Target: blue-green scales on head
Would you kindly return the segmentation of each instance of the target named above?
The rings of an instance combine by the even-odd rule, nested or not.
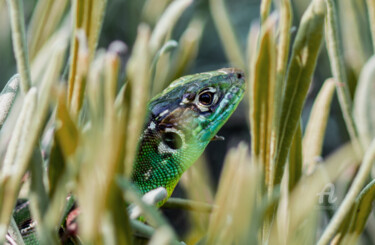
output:
[[[138,154],[133,168],[132,181],[136,184],[143,194],[159,187],[166,187],[169,197],[183,173],[195,162],[202,153],[207,145],[216,135],[219,130],[232,114],[243,97],[244,89],[244,73],[240,70],[232,68],[226,68],[215,71],[185,76],[175,81],[166,89],[151,100],[148,107],[148,120],[138,146]]]

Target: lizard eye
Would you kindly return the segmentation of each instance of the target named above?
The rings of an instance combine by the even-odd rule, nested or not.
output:
[[[212,87],[208,87],[204,89],[198,94],[198,100],[199,104],[203,107],[207,107],[215,104],[216,103],[218,99],[218,95],[215,93],[217,92],[216,88]]]
[[[177,133],[173,132],[166,132],[162,135],[162,139],[165,145],[166,145],[172,149],[177,150],[175,149],[180,149],[182,146],[182,140],[180,136]]]
[[[212,104],[214,96],[215,95],[211,92],[207,91],[208,92],[204,92],[199,95],[199,102],[203,105],[207,106]]]

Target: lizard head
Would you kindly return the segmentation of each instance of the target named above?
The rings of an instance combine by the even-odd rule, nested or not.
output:
[[[234,111],[243,96],[244,88],[244,74],[241,70],[233,68],[226,68],[215,71],[186,76],[179,79],[171,83],[169,87],[151,101],[150,106],[152,117],[156,119],[155,122],[160,130],[166,133],[166,145],[175,148],[183,147],[183,143],[207,144],[212,139]]]
[[[171,185],[173,190],[174,186],[183,172],[194,163],[201,154],[207,145],[216,135],[219,130],[232,114],[243,97],[245,81],[244,74],[241,70],[233,68],[225,68],[220,70],[185,76],[176,80],[167,87],[164,91],[153,98],[149,104],[149,119],[141,139],[137,160],[135,166],[136,177],[148,181],[151,186],[153,177],[160,176],[167,178],[171,177],[173,181]],[[154,188],[166,185],[159,182],[152,187]],[[146,166],[153,165],[152,170]],[[151,160],[152,159],[153,163],[144,163]],[[139,172],[143,172],[140,176]]]

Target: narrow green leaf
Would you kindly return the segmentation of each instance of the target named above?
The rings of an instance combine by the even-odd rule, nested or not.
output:
[[[12,77],[7,83],[0,95],[0,130],[8,116],[16,97],[19,87],[20,82],[20,78],[18,74]]]
[[[43,93],[40,97],[40,105],[39,109],[41,113],[45,114],[48,110],[49,105],[51,96],[51,90],[54,82],[58,81],[60,72],[62,68],[65,50],[65,43],[63,43],[56,49],[46,73],[40,85],[42,93]],[[59,177],[63,174],[64,164],[66,157],[62,152],[67,150],[59,147],[64,147],[63,143],[57,142],[58,133],[53,135],[54,141],[51,150],[51,156],[49,161],[48,176],[50,186],[49,191],[49,196],[52,197],[55,193],[55,187],[58,185]],[[66,127],[67,121],[61,114],[63,114],[61,107],[61,103],[58,103],[56,115],[57,119],[56,131],[59,132],[61,127]],[[60,99],[61,95],[57,95],[57,100],[64,100],[65,104],[66,97]],[[62,137],[71,137],[71,131],[66,131],[70,133]],[[76,147],[68,142],[68,148]]]
[[[146,111],[149,95],[150,78],[151,74],[150,75],[151,52],[148,45],[150,38],[150,31],[149,27],[145,25],[140,25],[138,31],[137,40],[136,40],[131,60],[130,59],[127,68],[129,83],[126,89],[130,96],[127,99],[130,103],[128,111],[126,134],[127,135],[126,142],[125,167],[125,173],[129,174],[131,170],[136,152],[137,143],[144,124],[144,122],[146,115]]]
[[[29,169],[31,170],[31,186],[29,194],[30,205],[29,206],[31,213],[31,217],[37,223],[36,230],[38,236],[38,240],[45,244],[56,244],[56,235],[55,230],[50,228],[46,229],[44,221],[45,215],[48,209],[50,202],[44,183],[44,179],[45,167],[39,147],[35,147],[33,153]]]
[[[375,55],[366,63],[361,72],[356,91],[354,101],[353,115],[357,123],[360,139],[363,145],[367,147],[375,136],[375,114],[373,113],[375,110],[375,96],[374,98],[375,90],[375,85],[374,81],[375,73]]]
[[[215,204],[217,208],[214,209],[211,215],[207,233],[207,239],[205,244],[209,245],[216,244],[234,244],[238,242],[238,244],[253,244],[256,239],[255,230],[248,229],[256,220],[257,216],[256,201],[260,194],[261,180],[262,173],[260,165],[249,163],[251,162],[248,151],[248,146],[242,143],[236,148],[230,150],[226,157],[220,183],[215,198]],[[246,185],[246,190],[242,189]]]
[[[104,87],[105,87],[103,76],[104,77],[105,51],[99,51],[96,57],[91,64],[87,80],[87,84],[85,96],[87,103],[91,121],[92,124],[95,125],[99,123],[102,124],[104,119],[105,111],[105,100],[104,95],[105,91]],[[118,101],[118,110],[122,109],[121,107],[124,99],[123,90],[120,90],[123,92],[120,92],[117,99]]]
[[[366,0],[368,13],[370,27],[371,31],[372,43],[373,48],[373,52],[375,52],[375,1],[373,0]]]
[[[23,7],[23,0],[7,0],[7,2],[10,14],[12,33],[13,46],[17,64],[17,69],[21,79],[21,89],[24,94],[28,91],[32,84],[31,79],[29,63],[28,51],[25,30],[25,25]]]
[[[151,26],[155,26],[155,25],[160,18],[170,2],[172,1],[168,0],[156,0],[158,1],[152,0],[145,0],[142,9],[141,18],[141,22],[147,23]]]
[[[288,57],[290,46],[291,32],[291,28],[293,17],[292,8],[290,0],[281,0],[280,15],[280,21],[279,28],[280,34],[278,46],[277,51],[277,84],[281,88],[285,87],[283,86],[285,79],[285,75],[287,67],[288,61]],[[283,89],[280,89],[280,96],[282,96]]]
[[[252,66],[250,72],[251,76],[249,80],[251,97],[250,117],[252,144],[252,154],[264,167],[266,179],[265,180],[268,187],[270,187],[272,181],[271,148],[271,139],[273,127],[275,82],[276,77],[276,59],[275,55],[276,51],[276,46],[274,36],[274,31],[275,19],[268,19],[270,20],[264,24],[265,31],[264,29],[260,39],[259,50],[253,68]]]
[[[356,216],[353,223],[351,224],[349,232],[353,232],[358,236],[362,233],[365,227],[366,223],[367,220],[370,214],[373,207],[373,202],[375,198],[375,180],[372,180],[361,192],[357,198],[355,204],[355,214]]]
[[[30,189],[29,198],[32,204],[35,208],[31,211],[35,210],[37,212],[32,213],[33,217],[36,217],[36,219],[39,224],[48,207],[49,200],[44,182],[45,181],[44,176],[45,172],[45,168],[41,152],[39,147],[36,147],[33,152],[33,156],[32,156],[30,165],[31,175],[31,185]]]
[[[67,18],[61,24],[61,25],[45,43],[31,63],[31,67],[32,85],[34,86],[38,86],[45,75],[47,69],[45,68],[51,64],[51,54],[55,53],[56,49],[60,49],[62,47],[67,47],[69,43],[69,39],[71,34],[71,24]]]
[[[306,128],[303,140],[304,170],[309,173],[313,170],[315,166],[317,161],[317,157],[321,156],[324,138],[326,130],[327,122],[328,122],[331,103],[335,90],[335,81],[331,79],[326,80],[314,102]]]
[[[258,22],[252,22],[251,25],[249,33],[248,32],[246,51],[246,59],[248,64],[247,70],[247,74],[249,78],[251,77],[252,67],[253,67],[257,57],[258,51],[258,41],[260,33],[260,26]],[[249,100],[251,100],[251,91],[249,91],[249,97],[250,95]]]
[[[288,172],[289,170],[288,181],[289,191],[292,191],[301,178],[302,172],[302,161],[303,163],[302,154],[302,134],[301,123],[299,123],[299,125],[293,138],[293,139],[289,155],[289,159]]]
[[[365,186],[356,199],[350,210],[340,226],[335,237],[336,241],[342,244],[357,244],[359,237],[364,230],[367,221],[371,213],[373,205],[372,205],[375,198],[375,179]]]
[[[190,0],[180,0],[176,1],[173,1],[167,8],[156,25],[152,33],[150,40],[150,50],[152,54],[155,54],[163,44],[164,40],[168,40],[168,37],[173,29],[179,18],[185,10],[194,1]]]
[[[271,2],[273,1],[269,0],[264,0],[262,2],[261,0],[260,12],[262,24],[263,22],[264,24],[269,16],[270,9],[271,7]]]
[[[87,19],[86,28],[88,39],[88,47],[90,56],[89,60],[91,61],[94,58],[102,28],[102,27],[104,20],[107,4],[108,0],[92,0],[88,11],[88,15]]]
[[[130,228],[129,217],[126,211],[126,204],[124,199],[122,196],[122,191],[120,187],[113,181],[111,186],[111,190],[107,202],[109,203],[108,207],[111,214],[112,219],[113,233],[116,239],[116,244],[132,244],[131,230]]]
[[[49,38],[57,28],[61,22],[64,16],[67,7],[69,2],[68,0],[52,1],[54,0],[42,0],[38,1],[34,11],[33,12],[27,32],[29,40],[30,59],[32,62]]]
[[[153,235],[155,231],[154,228],[148,225],[147,225],[140,221],[136,220],[131,220],[130,223],[133,230],[136,236],[140,236],[145,238],[149,238]]]
[[[150,95],[154,95],[161,91],[162,87],[165,84],[162,82],[158,82],[156,85],[156,81],[162,81],[162,79],[159,79],[157,75],[161,73],[165,76],[168,72],[168,70],[163,67],[164,69],[157,69],[159,61],[164,56],[165,56],[178,46],[178,45],[177,41],[173,40],[168,40],[157,52],[152,61],[151,66],[151,78]],[[169,59],[166,60],[169,62]]]
[[[276,153],[275,158],[275,165],[274,185],[278,185],[281,181],[285,165],[293,138],[299,122],[306,97],[312,78],[323,37],[325,13],[325,6],[323,0],[314,0],[309,6],[302,18],[300,26],[294,43],[287,74],[287,79],[285,91],[283,98],[281,115]]]
[[[279,134],[280,119],[281,115],[282,107],[281,107],[283,95],[285,88],[286,79],[285,75],[287,70],[289,50],[290,48],[291,31],[292,19],[292,8],[290,0],[282,0],[280,10],[280,21],[279,28],[280,34],[279,41],[277,47],[276,75],[276,79],[274,101],[274,118],[273,116],[274,132],[275,136],[271,140],[272,145],[277,145],[277,137]],[[272,157],[274,160],[276,147],[273,147]]]
[[[347,0],[343,1],[335,1],[336,8],[334,9],[339,11],[340,18],[337,23],[336,27],[341,27],[335,30],[339,35],[339,45],[343,47],[339,54],[346,59],[344,64],[347,68],[347,71],[351,71],[357,77],[365,63],[373,53],[371,47],[371,33],[368,31],[373,23],[368,26],[366,11],[366,4],[364,0],[360,1]],[[355,80],[348,80],[348,83],[352,96],[354,91],[356,82]],[[372,11],[369,8],[368,11]],[[328,36],[325,38],[328,40]]]
[[[68,104],[73,105],[73,110],[77,113],[80,108],[79,104],[82,99],[82,92],[85,87],[85,79],[89,62],[93,59],[102,24],[107,1],[99,0],[88,0],[86,1],[74,1],[72,5],[72,12],[74,12],[74,28],[71,43],[71,47],[70,56],[71,58],[69,70],[68,89]]]
[[[58,139],[56,134],[55,133],[49,160],[48,176],[49,188],[49,196],[51,197],[55,195],[58,185],[66,169],[66,162],[67,160],[62,152],[61,146]]]
[[[344,63],[342,56],[342,52],[340,49],[340,41],[338,31],[338,27],[336,10],[335,3],[331,0],[325,0],[327,10],[326,33],[326,39],[327,49],[331,65],[332,72],[335,79],[337,81],[336,86],[337,93],[346,126],[350,137],[356,149],[358,158],[362,156],[364,150],[363,146],[359,140],[358,137],[357,127],[353,117],[352,110],[352,102],[348,85]]]
[[[66,103],[65,93],[60,93],[59,96],[57,108],[56,113],[56,135],[63,154],[64,158],[68,158],[74,154],[78,145],[79,135],[77,127],[72,118],[68,110]]]

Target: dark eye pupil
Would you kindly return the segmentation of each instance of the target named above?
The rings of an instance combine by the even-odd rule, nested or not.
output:
[[[212,103],[213,94],[208,92],[206,93],[204,93],[199,96],[199,102],[205,105],[208,105]]]
[[[166,132],[162,135],[162,139],[165,144],[172,149],[178,149],[182,147],[182,140],[180,136],[176,133],[172,132]]]

